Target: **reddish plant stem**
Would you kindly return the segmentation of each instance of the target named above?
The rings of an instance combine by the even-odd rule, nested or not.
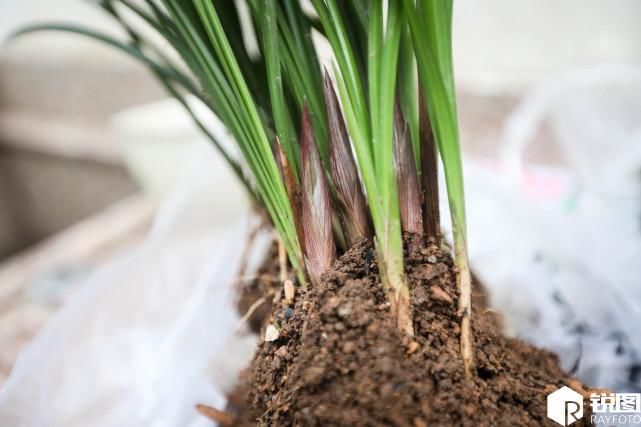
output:
[[[421,170],[421,178],[423,190],[423,218],[424,234],[429,237],[440,237],[440,216],[438,182],[438,160],[437,149],[432,128],[427,111],[423,92],[419,90],[419,127]]]
[[[305,251],[303,229],[301,218],[301,191],[299,183],[297,179],[281,144],[277,138],[276,142],[277,150],[277,163],[279,166],[284,181],[287,194],[292,210],[295,228],[302,254]]]
[[[314,140],[310,114],[305,106],[303,112],[301,131],[301,213],[304,238],[305,260],[309,277],[313,285],[318,285],[321,276],[331,265],[335,259],[336,255],[332,223],[332,211],[324,169]]]
[[[421,204],[421,195],[416,164],[409,135],[409,128],[403,116],[398,102],[396,101],[394,115],[394,163],[396,171],[398,194],[399,192],[399,204],[401,220],[403,231],[416,234],[423,234],[423,222]]]
[[[327,70],[325,70],[323,87],[329,126],[329,173],[332,181],[333,199],[336,203],[338,216],[342,227],[347,247],[351,247],[357,240],[363,238],[370,239],[372,235],[368,210],[364,195],[362,190],[357,168],[352,154],[350,142],[346,126],[334,88]]]

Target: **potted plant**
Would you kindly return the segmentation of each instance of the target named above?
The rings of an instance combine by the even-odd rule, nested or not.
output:
[[[258,210],[265,213],[279,236],[289,264],[281,266],[283,292],[262,324],[263,340],[240,388],[246,404],[217,409],[201,408],[220,424],[237,425],[528,425],[546,424],[545,396],[567,382],[583,387],[562,373],[554,355],[502,336],[495,320],[482,309],[472,310],[472,282],[467,253],[465,209],[452,58],[452,0],[354,1],[312,0],[313,11],[307,11],[297,0],[247,0],[250,18],[243,21],[237,2],[217,0],[144,0],[144,5],[128,0],[101,0],[99,5],[122,25],[130,39],[126,43],[86,28],[63,25],[37,25],[20,31],[60,30],[83,34],[113,45],[143,62],[177,100],[189,110],[185,95],[196,96],[213,111],[234,137],[240,156],[236,156],[207,134],[244,185]],[[440,228],[437,169],[440,158],[445,178],[453,228],[453,251],[444,243]],[[127,19],[133,13],[172,48],[162,48]],[[329,44],[331,73],[323,68],[313,37]],[[242,35],[250,26],[258,38],[258,54],[251,53]],[[193,114],[196,124],[206,133],[206,126]]]

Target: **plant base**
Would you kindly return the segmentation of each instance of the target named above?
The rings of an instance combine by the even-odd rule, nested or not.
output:
[[[456,282],[451,257],[434,244],[425,245],[419,237],[406,240],[406,268],[411,291],[415,336],[409,339],[397,329],[386,294],[380,284],[372,246],[365,242],[356,245],[340,258],[332,269],[324,275],[320,286],[299,292],[291,305],[282,300],[274,306],[269,322],[280,327],[278,340],[260,344],[241,391],[249,399],[237,415],[235,425],[302,426],[531,426],[555,425],[546,415],[546,395],[565,384],[587,393],[583,385],[567,376],[559,367],[556,356],[516,340],[505,338],[500,332],[495,318],[477,308],[472,320],[475,354],[475,366],[470,379],[466,381],[460,354]]]

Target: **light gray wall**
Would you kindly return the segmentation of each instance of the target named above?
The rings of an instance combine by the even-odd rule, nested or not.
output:
[[[454,0],[454,53],[459,86],[465,89],[489,91],[519,90],[563,70],[573,67],[604,63],[620,63],[641,65],[641,1],[637,0]]]

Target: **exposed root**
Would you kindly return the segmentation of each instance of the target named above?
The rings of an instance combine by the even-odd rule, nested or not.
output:
[[[256,310],[260,306],[267,301],[267,297],[272,294],[268,294],[262,297],[254,302],[249,308],[239,321],[233,333],[238,333],[243,325],[253,314]]]
[[[381,281],[386,288],[387,295],[390,303],[392,312],[396,318],[397,328],[408,336],[413,337],[414,333],[410,294],[407,279],[402,267],[399,269],[390,269],[390,265],[379,258],[378,262]]]
[[[409,291],[406,286],[396,293],[396,299],[395,306],[397,322],[397,327],[406,334],[411,337],[414,337],[414,332]]]
[[[256,274],[250,275],[240,276],[236,278],[235,283],[236,285],[243,284],[243,285],[257,281],[264,281],[272,283],[277,283],[281,281],[278,277],[272,275],[266,274]]]
[[[459,292],[460,292],[459,301],[459,315],[461,318],[461,325],[460,346],[466,377],[470,378],[474,362],[473,351],[473,340],[471,328],[471,277],[467,261],[465,258],[465,263],[459,267],[457,276]]]
[[[392,311],[395,315],[398,329],[410,337],[414,337],[413,321],[409,289],[404,275],[401,279],[401,286],[395,287],[390,287],[388,294],[388,296],[391,306]]]
[[[197,404],[196,408],[199,413],[213,421],[222,427],[230,427],[234,425],[236,420],[232,415],[228,413],[206,405],[201,404]]]
[[[266,227],[266,224],[264,220],[261,220],[251,228],[247,237],[240,260],[238,272],[239,278],[234,284],[236,286],[240,285],[242,282],[241,278],[246,276],[247,269],[251,252],[250,250],[254,243],[260,231]]]

